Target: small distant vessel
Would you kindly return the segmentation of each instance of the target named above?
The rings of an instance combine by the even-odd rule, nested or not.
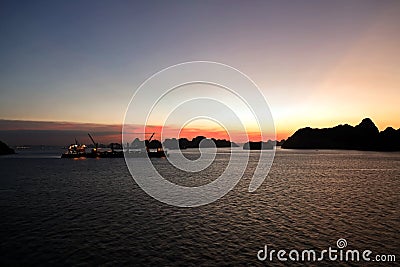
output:
[[[87,157],[86,149],[86,145],[80,145],[76,140],[76,144],[72,144],[68,147],[68,151],[67,152],[62,154],[61,157],[62,158],[74,158]]]
[[[153,158],[162,158],[168,155],[166,151],[161,147],[154,149],[149,148],[147,145],[145,147],[145,149],[136,150],[132,150],[128,149],[124,151],[123,149],[119,151],[114,149],[113,144],[111,147],[111,151],[100,151],[98,148],[98,143],[94,141],[93,137],[88,133],[88,135],[92,142],[94,147],[90,152],[86,152],[87,146],[79,143],[75,138],[75,144],[71,144],[68,148],[67,152],[62,154],[60,158],[75,158],[73,159],[82,158],[125,158],[123,157],[134,158],[146,157]],[[149,140],[146,140],[145,144],[151,143],[150,142],[155,133],[153,133]]]
[[[163,150],[161,149],[162,150],[157,150],[153,151],[149,150],[143,151],[133,151],[125,152],[125,156],[128,158],[140,158],[148,156],[150,158],[162,158],[167,157],[168,154]]]
[[[17,146],[16,149],[19,150],[26,149],[30,149],[30,146],[26,146],[25,145],[21,146]]]

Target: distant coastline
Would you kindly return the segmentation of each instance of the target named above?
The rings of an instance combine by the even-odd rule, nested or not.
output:
[[[395,130],[391,127],[386,128],[385,130],[380,132],[370,118],[364,118],[361,123],[355,126],[351,126],[347,124],[343,125],[339,125],[332,128],[314,129],[309,127],[303,128],[298,130],[283,143],[281,147],[284,149],[337,149],[352,150],[375,151],[400,151],[400,129]]]
[[[230,141],[230,140],[210,138],[212,139],[210,139],[204,136],[198,136],[189,141],[187,138],[180,138],[178,139],[174,138],[170,139],[166,139],[163,143],[164,147],[168,149],[178,149],[197,148],[201,147],[205,148],[218,147],[216,148],[233,147],[237,147],[239,146],[235,143]],[[158,142],[161,144],[159,140],[153,140]]]
[[[396,129],[389,127],[382,131],[377,128],[370,118],[364,118],[362,122],[355,126],[344,124],[335,126],[331,128],[314,128],[306,127],[298,130],[286,140],[276,141],[278,140],[259,141],[249,140],[244,143],[236,143],[232,141],[223,139],[209,138],[200,135],[191,139],[185,138],[168,138],[163,141],[155,140],[151,140],[148,145],[152,148],[160,147],[162,144],[167,149],[180,149],[199,148],[201,142],[203,148],[208,147],[220,147],[218,148],[243,146],[243,149],[253,150],[270,149],[279,146],[283,149],[334,149],[353,150],[376,151],[400,151],[400,129]],[[53,130],[49,131],[31,130],[0,130],[0,139],[11,145],[9,146],[1,141],[0,155],[11,154],[15,153],[12,147],[17,150],[26,149],[31,146],[39,146],[43,148],[50,146],[61,147],[65,148],[66,144],[70,142],[60,144],[60,140],[83,140],[87,137],[83,126],[80,130]],[[117,128],[112,131],[107,131],[107,127],[103,128],[94,128],[93,131],[103,143],[98,144],[99,148],[123,147],[121,143],[115,143],[115,139],[120,138],[121,134]],[[40,139],[46,138],[46,144],[37,145],[38,142],[30,142]],[[93,144],[88,143],[87,148],[94,148]],[[18,137],[18,143],[13,139],[14,135]],[[128,146],[135,146],[135,144],[128,144]],[[71,125],[67,127],[72,127],[75,125]]]
[[[251,141],[247,142],[243,145],[243,149],[246,150],[268,150],[272,149],[277,146],[281,146],[284,142],[285,140],[278,141],[276,140],[274,141],[270,140],[266,141],[268,142],[264,142],[260,141],[256,142]]]

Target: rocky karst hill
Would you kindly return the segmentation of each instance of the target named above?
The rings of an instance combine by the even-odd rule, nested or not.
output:
[[[395,130],[391,127],[386,128],[385,130],[380,132],[371,119],[366,118],[358,125],[353,127],[347,124],[343,125],[339,125],[332,128],[315,129],[308,127],[297,130],[293,135],[286,140],[282,146],[282,148],[291,149],[343,149],[381,151],[400,151],[400,129]]]
[[[0,155],[14,154],[15,152],[14,150],[7,146],[7,144],[4,144],[6,143],[0,141]]]

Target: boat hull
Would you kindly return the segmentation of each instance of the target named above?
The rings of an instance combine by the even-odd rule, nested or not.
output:
[[[65,153],[61,155],[61,158],[70,158],[74,159],[79,158],[125,158],[123,157],[132,158],[142,158],[146,157],[153,158],[163,158],[167,157],[167,153],[163,151],[157,151],[151,152],[153,151],[145,152],[125,152],[119,151],[121,152],[112,152],[90,153],[81,153],[77,154],[71,153]]]

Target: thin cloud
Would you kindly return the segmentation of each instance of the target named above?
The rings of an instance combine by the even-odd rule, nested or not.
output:
[[[76,138],[83,143],[91,143],[87,133],[91,133],[95,140],[99,143],[108,144],[112,142],[122,142],[122,125],[118,124],[110,124],[88,123],[64,122],[34,121],[18,120],[0,120],[0,139],[11,145],[56,145],[65,146],[74,142]],[[245,142],[249,140],[259,141],[261,137],[259,132],[250,132],[246,133],[235,131],[228,133],[223,130],[217,129],[187,128],[181,129],[177,127],[169,126],[148,125],[144,127],[140,125],[129,124],[124,127],[125,140],[132,140],[137,137],[142,138],[148,138],[148,134],[155,132],[155,139],[178,138],[186,138],[191,139],[197,136],[202,135],[211,138],[231,140],[237,142]]]

